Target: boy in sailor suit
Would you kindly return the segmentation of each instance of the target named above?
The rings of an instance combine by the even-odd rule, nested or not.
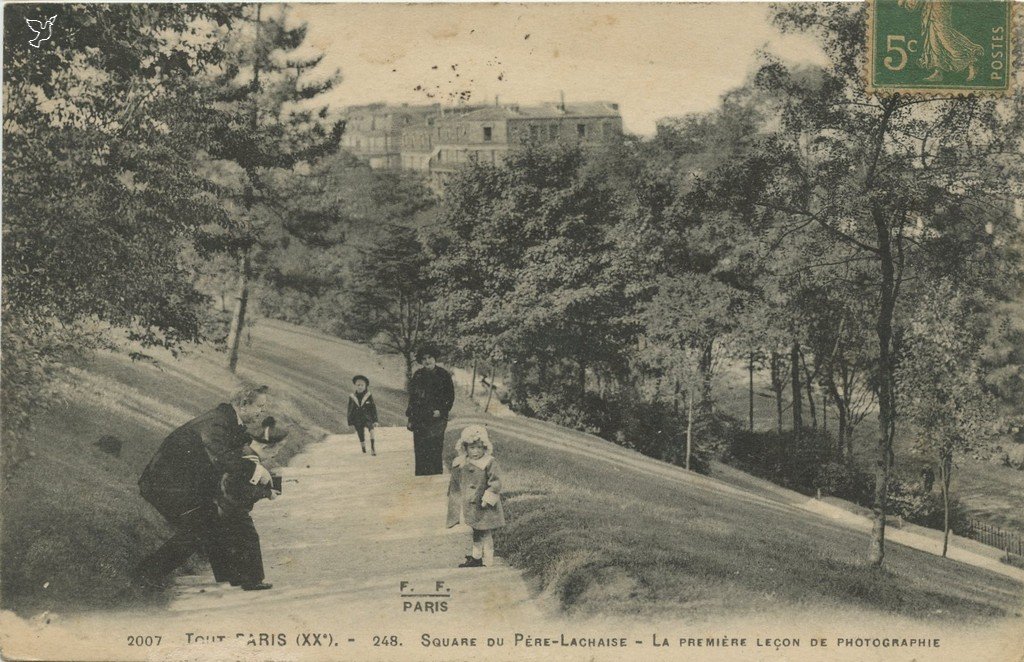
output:
[[[378,413],[372,396],[368,390],[369,382],[368,378],[362,375],[356,375],[352,380],[356,391],[349,397],[347,419],[348,425],[355,427],[358,438],[362,448],[362,452],[366,453],[365,437],[367,429],[369,431],[371,454],[376,456],[374,428],[378,426]]]

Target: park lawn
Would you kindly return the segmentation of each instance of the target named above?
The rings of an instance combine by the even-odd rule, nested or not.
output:
[[[510,523],[497,538],[498,552],[537,581],[540,590],[553,597],[570,613],[684,617],[745,614],[772,610],[856,607],[913,618],[969,620],[1019,613],[1024,586],[994,573],[889,543],[884,570],[865,564],[868,535],[848,530],[812,516],[741,499],[726,492],[715,493],[661,477],[638,476],[628,468],[619,468],[493,433],[507,483],[505,501]],[[453,446],[456,430],[447,439]]]
[[[971,457],[958,457],[953,474],[951,493],[958,498],[971,518],[1008,530],[1024,534],[1024,472]],[[745,366],[724,362],[715,383],[716,407],[745,426],[748,421],[749,411],[748,376]],[[905,428],[898,427],[894,446],[896,476],[917,481],[922,468],[936,464],[914,451],[912,437]],[[854,431],[854,455],[860,465],[870,472],[874,467],[878,425],[876,411],[871,411]],[[765,371],[755,372],[754,426],[756,430],[774,430],[777,423],[776,409]],[[792,429],[791,402],[788,389],[783,395],[783,429]],[[834,431],[837,419],[833,408],[829,408],[827,428]],[[815,404],[818,409],[819,426],[822,422],[820,394],[815,394]],[[804,424],[810,425],[806,400],[804,406]]]

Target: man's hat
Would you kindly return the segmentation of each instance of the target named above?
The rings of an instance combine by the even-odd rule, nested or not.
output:
[[[358,381],[363,381],[368,387],[370,384],[370,380],[365,376],[360,374],[356,374],[352,379],[352,383],[354,384]]]

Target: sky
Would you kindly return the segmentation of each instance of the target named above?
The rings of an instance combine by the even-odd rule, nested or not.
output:
[[[721,95],[744,81],[756,64],[758,50],[763,48],[785,59],[805,63],[821,62],[824,56],[810,39],[801,35],[782,35],[768,22],[769,6],[763,3],[604,4],[345,4],[288,4],[291,17],[308,22],[308,45],[325,52],[323,67],[342,71],[343,81],[325,96],[333,107],[376,102],[420,104],[438,102],[452,104],[467,96],[470,104],[521,103],[556,101],[564,91],[566,102],[604,100],[619,103],[626,131],[650,136],[659,118],[713,109]]]

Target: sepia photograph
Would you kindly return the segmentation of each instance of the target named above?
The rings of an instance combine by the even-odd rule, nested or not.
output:
[[[1024,662],[1024,8],[1011,0],[723,2],[3,3],[0,339],[0,657],[4,660],[545,661]]]

